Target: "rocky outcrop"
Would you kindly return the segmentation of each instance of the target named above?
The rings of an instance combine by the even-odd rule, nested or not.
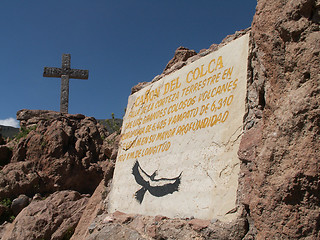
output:
[[[119,132],[114,132],[105,139],[103,143],[102,150],[105,155],[108,156],[109,159],[114,160],[116,159],[118,151],[120,139],[121,136],[120,136]]]
[[[133,93],[137,92],[143,88],[151,84],[149,83],[151,82],[141,82],[139,83],[133,87],[132,86],[131,93],[131,94],[135,94]]]
[[[96,218],[103,214],[107,212],[107,207],[108,195],[110,191],[113,175],[114,170],[114,166],[110,164],[104,171],[104,178],[96,189],[89,201],[79,222],[71,239],[72,240],[76,240],[85,239],[88,235],[92,233],[93,226],[95,226],[94,222]]]
[[[244,217],[245,211],[238,211],[242,212],[235,221],[228,223],[223,223],[217,220],[209,221],[210,220],[192,219],[172,219],[162,216],[156,216],[154,217],[138,215],[126,214],[121,212],[117,212],[110,214],[102,214],[98,216],[88,229],[89,234],[80,239],[94,240],[95,239],[144,239],[183,239],[187,240],[192,239],[243,239],[247,232],[248,224]]]
[[[17,197],[20,194],[25,194],[31,197],[37,193],[46,194],[65,189],[74,190],[84,193],[92,193],[103,178],[104,175],[103,170],[108,164],[112,164],[110,159],[116,157],[116,153],[111,150],[105,150],[104,146],[113,146],[116,142],[112,137],[107,140],[108,132],[93,118],[79,114],[75,115],[65,114],[50,111],[32,110],[22,110],[17,113],[17,119],[21,121],[22,130],[18,137],[13,141],[9,143],[13,153],[10,163],[4,166],[0,171],[0,199]]]
[[[173,59],[170,60],[165,68],[163,72],[164,74],[168,74],[176,70],[181,68],[185,65],[187,60],[191,57],[197,55],[197,53],[193,50],[189,50],[188,48],[182,47],[180,46],[175,52]]]
[[[251,226],[257,230],[256,239],[319,239],[320,221],[320,167],[319,163],[320,155],[320,112],[319,107],[320,103],[319,66],[320,60],[319,55],[320,47],[319,19],[320,1],[308,0],[293,0],[289,1],[271,0],[259,0],[252,26],[252,47],[250,67],[251,71],[248,90],[248,112],[245,120],[246,130],[243,136],[239,152],[239,156],[242,162],[240,180],[239,199],[246,207],[253,221]]]
[[[105,209],[105,203],[104,201],[107,195],[108,191],[103,180],[101,182],[90,199],[89,200],[79,222],[71,239],[71,240],[75,240],[84,239],[84,236],[88,235],[90,226],[94,220],[97,216],[102,214]]]
[[[1,239],[4,240],[14,240],[37,239],[69,239],[82,214],[88,200],[88,197],[77,192],[73,191],[60,191],[62,192],[57,192],[51,195],[47,198],[43,200],[34,200],[17,216],[13,223],[6,227]]]
[[[17,113],[17,119],[20,120],[21,130],[17,137],[13,140],[0,147],[0,153],[2,168],[0,165],[0,225],[0,239],[69,239],[73,232],[86,206],[89,196],[78,193],[92,193],[100,182],[104,183],[103,179],[109,181],[112,177],[117,150],[120,138],[118,131],[110,135],[105,128],[93,118],[78,114],[74,115],[42,110],[22,110]],[[5,222],[14,220],[14,216],[17,216],[13,223]],[[29,206],[30,198],[34,198]],[[7,205],[1,205],[2,201]]]

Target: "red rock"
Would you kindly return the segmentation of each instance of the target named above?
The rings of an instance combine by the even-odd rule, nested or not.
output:
[[[133,219],[133,216],[128,214],[122,213],[124,212],[117,211],[113,213],[112,216],[115,222],[118,222],[122,224],[129,222]]]
[[[256,145],[260,143],[262,140],[262,130],[263,126],[261,123],[255,127],[250,129],[243,135],[241,143],[239,147],[238,155],[240,160],[244,162],[251,162],[255,160],[258,154],[257,152]]]
[[[197,54],[194,50],[189,50],[188,48],[182,47],[178,47],[180,48],[176,49],[174,57],[170,60],[166,67],[165,66],[164,73],[166,74],[173,71],[170,69],[177,64],[180,64],[178,65],[176,67],[176,69],[178,69],[185,65],[183,62],[186,62],[188,59],[189,58]]]
[[[99,210],[99,209],[103,208],[103,194],[105,193],[106,189],[104,185],[104,181],[101,181],[101,182],[89,200],[79,222],[71,239],[76,240],[78,240],[88,234],[88,229],[90,225],[98,214]]]
[[[139,83],[133,87],[131,89],[131,94],[135,94],[133,93],[137,92],[143,88],[151,84],[148,82],[141,82]]]
[[[146,230],[147,235],[154,239],[157,237],[156,230],[157,229],[155,225],[150,225],[152,226],[148,226]]]
[[[319,230],[320,197],[319,192],[320,167],[319,163],[320,153],[319,125],[320,121],[319,101],[319,53],[320,39],[318,18],[319,14],[319,1],[309,0],[282,1],[277,0],[259,0],[252,25],[252,34],[253,50],[251,62],[252,71],[250,75],[248,90],[248,113],[244,124],[253,128],[244,133],[240,147],[239,155],[242,160],[241,167],[239,191],[240,202],[246,204],[252,220],[250,226],[256,228],[256,239],[320,239]]]
[[[108,133],[95,119],[78,114],[77,115],[65,114],[50,111],[32,110],[22,110],[17,113],[18,119],[22,121],[23,126],[27,129],[29,129],[29,133],[17,143],[12,145],[13,149],[13,155],[10,163],[5,166],[0,172],[3,177],[0,177],[0,199],[7,197],[13,198],[21,194],[25,194],[31,197],[37,193],[51,193],[58,190],[69,189],[75,190],[84,193],[92,193],[103,178],[104,176],[102,165],[112,164],[111,171],[113,167],[113,163],[104,161],[109,157],[104,154],[104,147]],[[117,140],[115,140],[112,146],[117,147]],[[116,138],[116,134],[112,137]]]
[[[158,215],[156,216],[154,217],[156,218],[154,218],[156,222],[159,222],[163,220],[168,219],[166,216]]]
[[[197,219],[193,219],[189,221],[189,225],[196,231],[201,231],[203,229],[208,227],[210,223],[210,220]]]
[[[11,225],[7,227],[3,235],[2,240],[37,239],[62,239],[65,234],[72,229],[74,229],[79,220],[89,198],[81,196],[78,192],[72,191],[63,191],[54,193],[44,200],[40,201],[33,201],[19,214]]]
[[[144,219],[146,218],[144,217],[139,216],[135,218],[130,222],[129,221],[128,226],[136,230],[140,233],[144,233],[145,229],[145,227],[146,223]]]

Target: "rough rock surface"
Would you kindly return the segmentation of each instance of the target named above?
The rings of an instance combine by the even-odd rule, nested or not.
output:
[[[108,158],[108,159],[115,160],[117,156],[119,146],[120,138],[121,137],[119,133],[118,132],[114,132],[105,139],[103,143],[103,146],[101,147],[103,152]]]
[[[131,94],[135,94],[133,93],[137,92],[143,88],[151,84],[149,83],[151,82],[141,82],[139,83],[133,87],[132,86],[131,93]]]
[[[239,156],[242,161],[239,194],[239,201],[245,205],[252,220],[251,229],[256,228],[256,239],[320,239],[320,134],[320,97],[319,70],[320,60],[319,55],[320,47],[319,19],[320,1],[308,0],[259,0],[252,25],[252,49],[250,66],[251,70],[248,93],[248,113],[245,119],[246,130],[243,136],[239,152]]]
[[[76,190],[82,193],[92,193],[103,178],[109,182],[112,177],[117,150],[120,139],[117,132],[110,135],[105,128],[93,118],[78,114],[74,115],[42,110],[22,110],[17,113],[17,119],[20,120],[21,128],[20,136],[0,147],[10,153],[5,156],[4,167],[0,167],[0,201],[9,201],[13,199],[11,209],[0,204],[0,239],[63,239],[69,234],[69,239],[79,220],[86,205],[89,195],[82,195],[74,191],[60,191],[65,189]],[[11,224],[3,221],[7,221],[18,214],[16,220]],[[26,207],[29,202],[29,197],[33,197],[32,203]],[[54,193],[44,200],[50,193]],[[16,198],[19,194],[27,194],[20,196]]]
[[[39,200],[33,201],[19,214],[11,225],[6,227],[5,231],[1,239],[4,240],[14,240],[37,239],[62,239],[72,233],[80,218],[88,200],[88,197],[80,194],[74,191],[63,191],[59,192],[56,192],[44,200]]]
[[[103,214],[97,217],[88,229],[89,234],[88,234],[81,239],[93,240],[98,239],[126,239],[130,240],[141,239],[179,239],[183,240],[196,239],[243,239],[247,232],[248,224],[243,215],[246,211],[239,211],[239,215],[237,219],[232,222],[227,224],[219,221],[212,221],[197,219],[170,219],[163,216],[157,216],[153,217],[147,216],[126,214],[121,212],[117,212],[110,214]]]
[[[71,239],[72,240],[77,240],[81,239],[86,235],[88,234],[88,229],[91,223],[94,221],[95,217],[102,213],[102,212],[105,207],[104,202],[104,198],[106,194],[106,187],[104,181],[101,181],[101,182],[89,200],[79,222]]]
[[[184,66],[186,61],[191,57],[198,54],[193,50],[190,50],[187,48],[180,46],[175,52],[173,59],[170,60],[164,70],[164,74],[168,74]]]
[[[24,129],[25,135],[18,140],[10,142],[13,153],[10,163],[4,166],[0,171],[0,199],[9,197],[12,199],[16,197],[20,194],[25,194],[30,197],[37,193],[45,194],[67,189],[74,190],[84,193],[92,193],[103,178],[104,175],[103,170],[108,164],[112,164],[110,158],[115,158],[116,154],[112,151],[107,151],[101,146],[111,144],[107,140],[108,132],[102,127],[97,122],[94,118],[89,117],[79,114],[75,115],[65,114],[50,111],[30,110],[22,110],[17,113],[17,119],[21,121],[21,125]]]
[[[83,214],[75,230],[74,234],[70,240],[77,240],[84,239],[91,232],[92,224],[98,216],[103,214],[107,212],[107,204],[108,198],[107,198],[111,188],[112,178],[113,177],[114,165],[110,164],[104,171],[105,173],[104,178],[96,189],[89,201]]]
[[[4,234],[6,230],[10,225],[10,223],[6,222],[4,222],[4,223],[0,225],[0,239],[2,239],[2,237]],[[1,205],[0,207],[1,209]]]

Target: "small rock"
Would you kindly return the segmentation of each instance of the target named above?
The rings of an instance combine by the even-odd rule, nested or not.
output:
[[[155,217],[155,221],[158,222],[162,221],[163,220],[168,218],[166,216],[158,215],[156,216]]]
[[[11,205],[11,209],[14,215],[17,216],[22,210],[24,208],[29,205],[30,201],[30,199],[25,195],[20,195],[19,197],[13,200]]]
[[[97,212],[97,216],[102,215],[103,214],[103,210],[102,209],[98,209]]]
[[[91,234],[94,230],[96,228],[96,224],[94,223],[92,223],[88,228],[89,233]]]
[[[114,212],[112,215],[113,217],[116,221],[121,223],[122,224],[129,222],[133,219],[133,216],[125,214],[125,213],[118,211]]]
[[[196,231],[199,231],[207,227],[209,227],[207,226],[211,223],[210,222],[209,220],[195,219],[191,219],[193,220],[189,221],[189,225]]]
[[[41,200],[42,197],[41,194],[37,193],[38,194],[35,194],[32,200]]]
[[[187,48],[183,47],[179,47],[175,52],[175,53],[174,57],[170,60],[164,70],[164,73],[168,73],[172,67],[178,63],[182,66],[181,67],[185,64],[182,64],[189,58],[197,54],[194,50],[190,50]],[[178,69],[179,69],[179,67],[175,68]]]
[[[113,222],[114,219],[110,216],[106,216],[103,220],[103,223],[106,223]]]
[[[211,220],[211,224],[213,224],[217,222],[218,220],[219,219],[214,218]]]

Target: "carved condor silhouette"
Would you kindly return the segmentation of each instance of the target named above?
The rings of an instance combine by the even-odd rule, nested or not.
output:
[[[137,183],[143,187],[135,193],[135,197],[137,201],[141,204],[145,194],[148,190],[150,194],[156,197],[161,197],[179,190],[179,184],[180,186],[182,172],[180,173],[178,177],[172,178],[162,178],[154,179],[157,174],[157,170],[151,175],[147,174],[140,166],[139,161],[138,163],[137,159],[132,169],[132,173]]]

